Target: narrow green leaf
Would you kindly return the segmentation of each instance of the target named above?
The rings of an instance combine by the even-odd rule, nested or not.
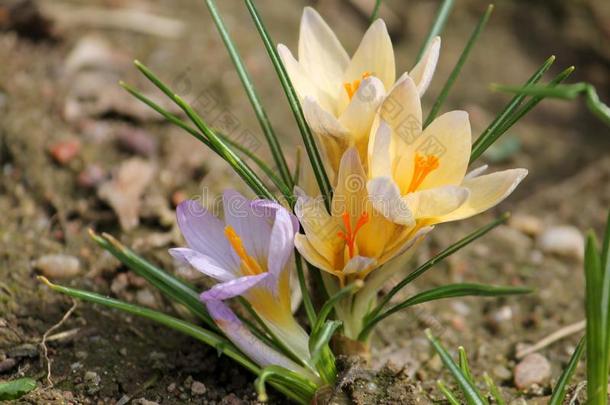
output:
[[[298,374],[281,366],[271,365],[264,368],[259,372],[258,377],[255,382],[255,386],[258,396],[259,402],[266,402],[268,399],[265,386],[267,380],[274,381],[292,392],[290,397],[298,403],[305,404],[309,403],[315,394],[317,387],[314,383],[302,377]]]
[[[474,143],[471,152],[470,163],[474,162],[477,158],[481,156],[483,152],[493,144],[501,134],[498,130],[501,129],[505,121],[512,115],[525,99],[526,95],[516,95],[495,118]],[[525,85],[530,85],[538,82],[555,61],[555,57],[551,55],[542,65],[527,81]]]
[[[583,336],[580,340],[572,355],[568,364],[562,373],[553,390],[553,392],[548,405],[562,405],[565,399],[567,387],[577,367],[584,350],[585,339]]]
[[[453,244],[432,258],[412,272],[400,282],[387,294],[383,298],[374,310],[372,310],[365,320],[365,324],[369,322],[366,321],[375,318],[399,291],[435,265],[439,263],[447,257],[473,242],[501,224],[507,221],[510,216],[509,213],[504,213],[498,218],[486,225],[476,230],[459,241]]]
[[[313,364],[318,364],[320,361],[323,354],[330,355],[332,361],[324,363],[330,363],[334,365],[334,360],[332,353],[328,349],[328,345],[332,337],[342,325],[342,322],[337,320],[329,320],[324,323],[316,332],[311,334],[309,341],[309,348]],[[334,366],[333,367],[333,372],[330,378],[334,379]],[[330,382],[325,377],[326,382]]]
[[[466,352],[463,346],[459,346],[458,349],[458,359],[460,368],[468,380],[473,384],[475,384],[474,378],[473,377],[469,366]]]
[[[126,83],[120,81],[120,84],[125,90],[160,114],[169,122],[184,130],[201,142],[222,158],[225,159],[212,145],[205,136],[175,115],[164,109],[150,99],[134,88]],[[217,132],[218,137],[222,139],[223,141],[249,158],[263,171],[282,193],[289,203],[292,205],[294,201],[294,197],[291,190],[275,173],[267,164],[253,152],[239,143],[233,141],[225,135]]]
[[[20,398],[28,393],[37,387],[37,384],[35,380],[31,378],[20,378],[15,380],[0,383],[0,401],[9,401],[16,400]]]
[[[450,404],[451,405],[460,405],[460,403],[455,395],[455,394],[448,389],[442,380],[438,380],[437,382],[437,386],[441,392],[445,397]]]
[[[291,190],[293,185],[289,169],[279,142],[264,108],[261,102],[245,65],[219,13],[216,5],[213,0],[205,0],[206,4],[219,33],[232,60],[248,97],[257,117],[262,130],[264,134],[276,165],[279,171],[280,176]]]
[[[482,296],[489,297],[509,295],[514,295],[531,293],[533,289],[526,287],[497,286],[467,283],[462,283],[458,284],[450,284],[438,287],[422,292],[411,297],[398,304],[394,305],[384,312],[367,322],[358,338],[360,341],[365,340],[372,329],[378,322],[399,311],[412,306],[427,302],[448,298],[471,296]]]
[[[317,317],[316,313],[307,285],[304,272],[301,255],[295,248],[294,250],[294,255],[298,280],[300,289],[303,299],[303,304],[310,326],[314,327],[313,326],[316,322]]]
[[[325,302],[318,315],[315,323],[312,328],[312,336],[317,333],[325,322],[328,316],[331,312],[336,303],[345,297],[349,296],[353,294],[365,284],[362,280],[357,280],[341,289],[335,294]]]
[[[330,205],[332,198],[332,187],[327,175],[313,135],[304,117],[298,97],[276,49],[276,45],[272,40],[252,0],[245,0],[245,3],[250,13],[254,23],[259,33],[287,97],[298,126],[320,190],[325,202],[326,207],[330,212]]]
[[[547,96],[543,95],[533,95],[533,97],[508,118],[502,125],[498,132],[500,136],[506,132],[517,122]],[[573,66],[563,71],[547,84],[542,86],[545,90],[552,91],[556,88],[557,85],[569,77],[574,70]]]
[[[420,60],[431,42],[435,37],[439,35],[443,28],[448,18],[454,3],[454,0],[443,0],[441,7],[440,7],[433,23],[430,30],[427,35],[421,47],[416,59],[416,63]]]
[[[134,271],[137,275],[141,276],[171,299],[184,305],[196,316],[204,321],[210,327],[214,330],[218,330],[216,325],[209,315],[204,305],[200,302],[198,293],[192,286],[159,268],[150,263],[122,244],[109,234],[105,234],[100,235],[89,229],[90,237],[100,246],[111,253],[120,261]]]
[[[373,23],[378,17],[382,1],[383,0],[376,0],[375,3],[373,10],[370,17],[370,23]]]
[[[486,11],[481,18],[472,33],[457,62],[435,102],[424,123],[424,128],[428,126],[433,121],[447,97],[456,79],[458,78],[462,68],[466,61],[473,47],[487,23],[490,17],[494,7],[493,5],[489,5]]]
[[[439,355],[446,368],[449,370],[456,380],[461,389],[468,404],[475,405],[486,405],[485,401],[478,393],[475,387],[468,379],[439,341],[433,336],[429,330],[426,330],[426,335],[435,350]]]
[[[208,127],[203,120],[192,108],[188,103],[175,93],[165,84],[149,69],[139,61],[135,61],[134,64],[143,74],[175,103],[182,109],[193,123],[203,134],[210,143],[215,151],[221,155],[231,166],[236,172],[253,190],[258,196],[272,200],[276,199],[256,174],[239,156]]]
[[[490,394],[495,401],[497,405],[505,405],[505,402],[503,397],[499,389],[491,377],[485,372],[483,375],[483,378],[490,392]]]

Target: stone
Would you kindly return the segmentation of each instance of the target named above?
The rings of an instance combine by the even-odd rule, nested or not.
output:
[[[509,226],[527,235],[532,236],[536,236],[540,234],[543,230],[543,225],[542,221],[538,218],[532,215],[516,214],[510,218],[509,222]]]
[[[554,254],[581,260],[584,256],[584,238],[580,230],[572,226],[564,225],[562,226],[553,226],[544,231],[537,239],[537,244],[542,251],[548,254]]]
[[[49,255],[45,255],[36,260],[33,264],[35,269],[39,270],[44,276],[53,279],[65,279],[74,277],[80,273],[81,269],[80,261],[76,257],[63,254],[51,254]]]
[[[541,385],[549,379],[551,375],[551,366],[548,360],[542,355],[538,353],[533,353],[528,355],[518,363],[514,370],[514,382],[517,388],[521,390],[524,390],[535,385]]]
[[[207,391],[207,387],[201,382],[197,381],[193,381],[191,385],[191,393],[194,395],[199,395],[197,396],[204,395]]]

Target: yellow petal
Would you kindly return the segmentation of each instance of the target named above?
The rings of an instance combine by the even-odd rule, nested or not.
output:
[[[335,258],[339,251],[343,246],[343,241],[336,235],[341,229],[336,219],[329,215],[321,198],[312,198],[303,195],[299,196],[295,205],[295,212],[304,230],[308,240],[314,249],[330,263],[334,263]]]
[[[364,79],[348,105],[339,118],[339,122],[349,131],[356,141],[363,138],[368,138],[376,112],[385,95],[385,90],[383,84],[377,77],[372,76]]]
[[[367,201],[366,180],[366,176],[360,160],[358,152],[356,148],[352,147],[347,150],[342,157],[337,178],[337,183],[333,197],[331,214],[335,217],[341,217],[342,214],[347,212],[351,218],[358,218],[366,208]]]
[[[313,247],[305,235],[301,234],[297,234],[294,241],[296,248],[299,252],[305,259],[308,262],[320,269],[328,272],[332,274],[335,274],[337,270],[332,266],[330,262],[319,253]]]
[[[419,62],[416,65],[409,74],[413,79],[417,86],[420,97],[425,93],[432,79],[438,60],[440,51],[441,39],[437,36],[432,41]]]
[[[299,62],[311,78],[319,83],[320,87],[331,95],[336,99],[338,92],[342,89],[341,85],[344,72],[347,67],[350,59],[334,33],[318,13],[313,8],[307,7],[304,10],[301,21],[298,51]]]
[[[367,183],[367,188],[370,200],[376,212],[394,223],[406,226],[412,226],[414,223],[414,217],[407,203],[401,195],[398,187],[390,177],[376,177]]]
[[[412,180],[414,167],[415,154],[422,156],[434,155],[438,160],[439,164],[437,168],[429,173],[420,184],[417,190],[421,190],[448,185],[459,185],[464,178],[469,161],[471,146],[471,131],[467,113],[463,111],[451,111],[438,117],[427,127],[416,141],[406,147],[406,151],[401,153],[401,158],[395,171],[401,192],[406,195]]]
[[[285,45],[279,44],[277,48],[280,57],[286,69],[288,75],[298,95],[301,100],[307,97],[311,97],[326,110],[335,115],[336,103],[331,95],[329,94],[315,82],[311,80],[308,74],[300,63],[296,61],[291,52]]]
[[[445,186],[436,188],[410,193],[404,197],[406,203],[416,219],[429,218],[443,216],[449,214],[462,206],[469,196],[469,191],[467,188],[455,186]]]
[[[445,216],[438,218],[438,222],[444,222],[462,219],[475,215],[494,206],[510,195],[527,174],[527,169],[511,169],[464,180],[461,186],[467,188],[470,192],[470,196],[462,206],[453,212]]]
[[[367,72],[379,78],[387,90],[395,83],[395,64],[392,43],[385,24],[382,20],[377,19],[369,28],[365,34],[357,50],[348,65],[343,78],[343,82],[352,82],[362,78],[362,74]]]
[[[384,176],[392,177],[392,161],[393,157],[390,150],[391,144],[391,129],[385,121],[379,119],[379,124],[375,126],[378,128],[372,130],[369,141],[368,168],[369,178]]]

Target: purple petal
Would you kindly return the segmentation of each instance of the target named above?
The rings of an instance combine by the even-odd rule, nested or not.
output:
[[[238,268],[239,265],[235,255],[227,239],[224,234],[224,224],[217,218],[204,208],[197,202],[193,200],[187,200],[178,205],[176,211],[177,221],[183,235],[189,247],[203,254],[212,258],[222,267],[228,269]]]
[[[279,210],[284,210],[290,215],[290,219],[295,233],[299,232],[300,226],[299,222],[297,217],[280,204],[276,202],[269,200],[261,199],[251,201],[251,205],[254,211],[257,212],[262,209],[265,210],[273,210],[272,215],[270,214],[271,219],[275,218],[275,212]]]
[[[226,224],[231,226],[240,237],[246,250],[250,256],[254,257],[260,264],[266,263],[268,252],[268,248],[271,232],[271,221],[262,214],[253,210],[250,201],[234,190],[226,190],[223,195],[223,201],[225,220]]]
[[[211,257],[202,254],[190,248],[174,248],[169,250],[170,255],[179,261],[189,264],[197,270],[204,274],[213,278],[218,281],[223,282],[229,281],[235,279],[236,275],[231,270],[233,269],[225,269]]]
[[[270,276],[270,272],[252,276],[245,276],[222,283],[216,285],[210,289],[204,292],[200,295],[200,299],[205,302],[212,300],[223,300],[235,297],[241,295],[251,288],[262,282],[265,279]]]
[[[218,326],[231,341],[252,360],[260,366],[263,367],[270,365],[278,365],[300,373],[307,373],[303,368],[273,349],[266,345],[250,332],[227,305],[220,301],[210,300],[205,302],[209,313]]]
[[[280,207],[276,212],[270,239],[268,262],[268,270],[276,279],[284,269],[293,252],[294,246],[294,237],[296,233],[291,216],[286,209]]]

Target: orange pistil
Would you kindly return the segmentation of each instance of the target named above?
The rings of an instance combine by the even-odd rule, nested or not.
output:
[[[350,100],[351,100],[354,95],[357,91],[360,85],[362,80],[372,75],[369,71],[365,72],[361,75],[361,79],[354,80],[354,81],[350,83],[348,82],[344,83],[343,85],[347,93]]]
[[[428,174],[435,170],[440,166],[438,156],[432,155],[423,156],[417,153],[415,159],[414,169],[412,178],[407,193],[414,192],[420,186]]]
[[[342,216],[343,221],[345,229],[345,231],[339,231],[338,236],[344,240],[347,247],[348,247],[349,257],[353,258],[355,254],[355,244],[356,236],[358,232],[369,220],[369,216],[367,212],[363,212],[360,216],[353,231],[351,225],[350,216],[346,211]]]
[[[245,275],[256,275],[264,273],[264,271],[253,257],[249,256],[243,244],[243,242],[231,226],[227,225],[224,230],[225,235],[236,253],[241,260],[242,265],[242,269]]]

